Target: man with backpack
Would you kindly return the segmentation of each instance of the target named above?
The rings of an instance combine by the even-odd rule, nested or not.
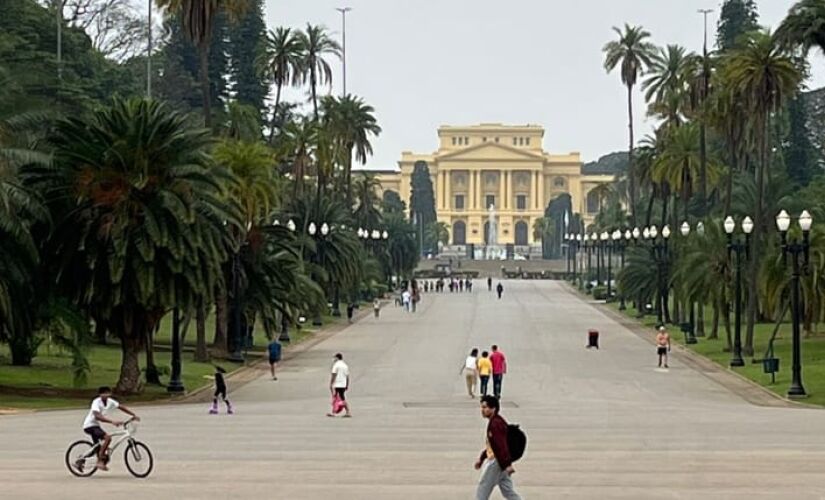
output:
[[[503,497],[508,500],[521,500],[520,496],[515,490],[511,475],[515,472],[512,463],[522,457],[526,444],[526,436],[517,426],[508,424],[499,414],[500,408],[499,400],[492,396],[482,396],[481,401],[481,415],[488,420],[486,436],[486,445],[475,465],[475,470],[482,470],[476,494],[476,500],[488,500],[494,488],[498,486]]]

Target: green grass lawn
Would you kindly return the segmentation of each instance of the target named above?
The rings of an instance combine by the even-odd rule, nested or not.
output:
[[[86,384],[80,388],[74,388],[71,366],[71,356],[56,346],[43,343],[30,367],[12,367],[7,345],[0,344],[0,385],[15,390],[0,390],[0,408],[41,409],[82,407],[87,405],[100,385],[114,386],[119,376],[121,357],[120,346],[93,346],[87,354],[91,367]],[[191,352],[183,352],[182,381],[188,392],[212,383],[206,376],[215,372],[212,363],[197,363],[193,361]],[[169,397],[165,387],[147,386],[142,394],[123,399],[129,402],[163,400]],[[309,338],[321,328],[312,326],[310,320],[299,329],[294,327],[290,330],[291,345],[297,344]],[[161,371],[161,381],[167,383],[171,354],[168,350],[156,350],[155,363]],[[262,355],[268,342],[261,328],[256,328],[253,347],[250,351],[250,358]],[[166,315],[157,338],[158,344],[169,344],[171,330],[171,315]],[[329,326],[345,322],[347,318],[335,318],[331,316],[323,316],[323,324]],[[186,338],[186,346],[195,346],[195,326],[192,322]],[[207,322],[207,339],[211,341],[214,331],[214,316],[209,316]],[[225,361],[214,361],[229,371],[241,367]],[[141,369],[145,367],[145,355],[140,356]]]
[[[776,374],[776,382],[772,385],[770,374],[764,374],[761,362],[753,363],[751,358],[745,357],[746,366],[733,369],[738,373],[782,396],[786,395],[791,379],[791,363],[792,351],[790,322],[781,325],[774,344],[774,357],[780,358],[780,370]],[[825,406],[825,335],[805,337],[803,332],[802,353],[803,384],[809,397],[803,400],[805,403]],[[697,338],[699,343],[685,346],[696,352],[727,368],[731,358],[731,353],[723,351],[727,348],[727,338],[724,326],[720,321],[719,332],[719,339]],[[769,341],[775,328],[775,324],[756,324],[754,335],[754,359],[760,360],[765,356]],[[676,325],[669,325],[672,340],[685,345],[685,336]],[[656,317],[648,315],[637,321],[653,329],[656,323]],[[705,308],[705,331],[708,336],[711,331],[711,309]],[[636,312],[629,303],[628,308],[624,313],[635,318]],[[745,326],[743,320],[742,333],[742,341],[744,345]],[[618,310],[618,304],[612,302],[611,306]],[[731,316],[731,325],[733,328],[733,316]]]

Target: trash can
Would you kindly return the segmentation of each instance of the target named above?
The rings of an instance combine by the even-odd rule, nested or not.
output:
[[[594,348],[599,349],[599,331],[591,328],[588,332],[588,341],[587,348]]]
[[[775,373],[779,371],[779,358],[766,358],[762,360],[763,366],[763,372],[766,374],[770,374]]]

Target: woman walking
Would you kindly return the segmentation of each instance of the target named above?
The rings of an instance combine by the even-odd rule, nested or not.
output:
[[[487,394],[489,380],[492,373],[492,363],[490,360],[488,351],[484,351],[479,359],[477,363],[480,380],[480,392],[481,396],[486,396]]]
[[[477,359],[478,355],[478,348],[473,348],[466,359],[462,372],[465,378],[468,393],[471,398],[475,398],[475,392],[476,381],[478,377]]]

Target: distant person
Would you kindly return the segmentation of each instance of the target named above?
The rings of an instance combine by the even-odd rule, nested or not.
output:
[[[656,341],[658,358],[658,367],[661,368],[664,361],[664,368],[669,368],[668,363],[668,354],[671,349],[671,343],[669,334],[664,326],[660,326],[656,337]]]
[[[475,392],[476,382],[478,378],[478,354],[479,350],[477,348],[473,348],[468,356],[465,360],[465,362],[461,372],[465,379],[468,393],[471,398],[475,398]]]
[[[212,406],[209,411],[210,414],[219,414],[218,403],[218,396],[222,396],[221,397],[226,406],[227,414],[233,414],[234,412],[233,407],[227,397],[227,388],[224,376],[226,372],[222,367],[216,366],[213,378],[215,382],[215,391],[213,395],[213,401]]]
[[[497,345],[493,345],[491,348],[492,352],[490,355],[490,361],[492,365],[493,386],[494,396],[500,400],[502,389],[503,377],[507,372],[507,364],[505,355],[499,349]]]
[[[411,293],[406,288],[402,293],[402,304],[406,311],[410,312]]]
[[[268,355],[272,380],[277,380],[276,371],[277,366],[281,359],[281,346],[274,337],[268,346]]]
[[[508,442],[508,423],[499,415],[500,403],[494,396],[482,396],[481,401],[481,411],[482,417],[488,419],[485,441],[486,445],[474,467],[481,472],[476,494],[476,500],[488,500],[493,490],[497,486],[505,500],[520,500],[521,498],[515,490],[512,477],[515,472],[512,462],[511,453]]]
[[[499,282],[497,285],[496,290],[498,298],[499,299],[501,299],[504,289],[503,285]]]
[[[374,316],[376,319],[379,318],[380,314],[381,304],[380,299],[376,297],[373,302],[373,306]]]
[[[111,436],[102,429],[101,423],[107,423],[117,427],[123,425],[124,422],[111,419],[105,415],[112,410],[117,409],[129,415],[136,421],[140,421],[139,417],[127,407],[119,404],[116,400],[111,397],[112,392],[109,387],[103,386],[98,389],[98,397],[93,400],[89,411],[83,423],[83,432],[90,436],[94,444],[101,443],[97,451],[98,458],[96,468],[103,471],[108,471],[107,462],[108,462],[107,453],[111,440]],[[85,461],[82,457],[76,464],[81,466]]]
[[[459,278],[458,282],[459,286],[459,291],[462,292],[464,291],[464,280]]]
[[[492,363],[490,360],[488,351],[483,351],[477,363],[480,382],[480,393],[483,397],[487,395],[488,385],[489,380],[492,373]]]
[[[488,277],[487,280],[488,291],[492,291],[492,285],[493,281],[491,277]]]
[[[349,303],[346,310],[348,322],[352,324],[353,320],[355,306],[353,303]]]
[[[472,292],[473,281],[468,278],[466,281],[465,286],[468,292]]]
[[[330,390],[333,396],[336,396],[343,402],[342,407],[346,412],[344,417],[351,417],[350,408],[346,398],[346,393],[350,386],[350,371],[348,366],[343,360],[343,356],[340,352],[334,355],[334,362],[331,369]],[[332,412],[326,415],[333,418],[336,414]]]

